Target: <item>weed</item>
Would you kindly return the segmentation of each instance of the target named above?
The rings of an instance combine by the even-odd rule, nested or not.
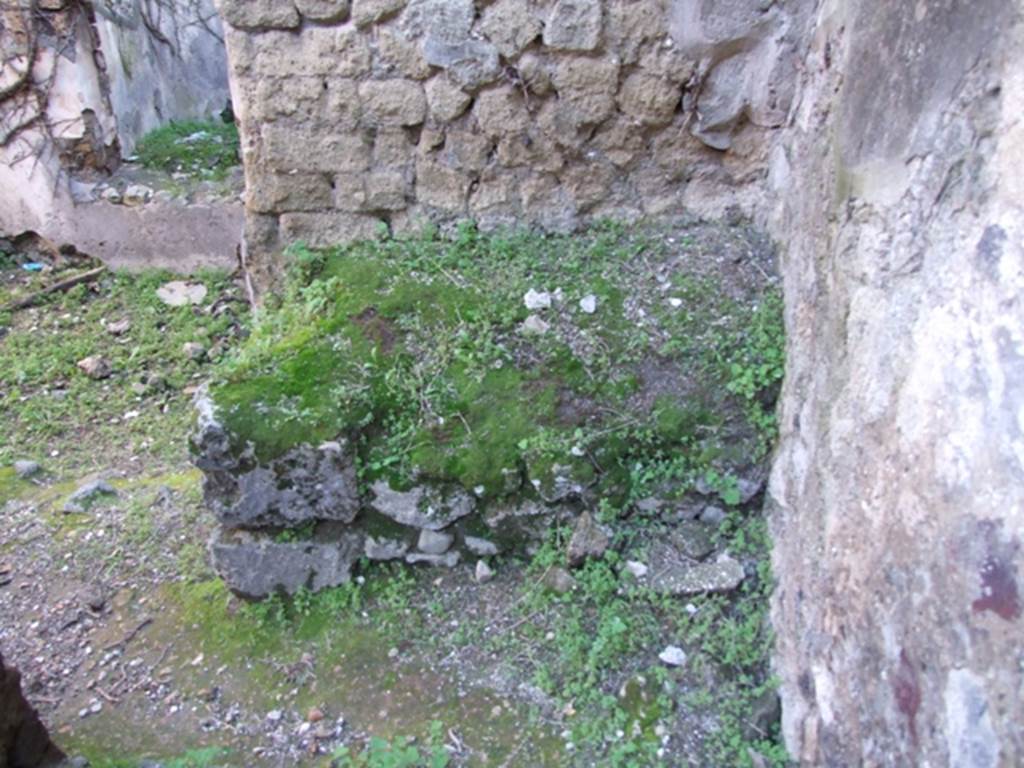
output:
[[[137,148],[138,161],[145,167],[161,170],[170,173],[184,173],[196,178],[218,180],[224,177],[229,169],[239,164],[239,138],[236,124],[230,123],[185,121],[170,123],[147,134],[140,141]]]

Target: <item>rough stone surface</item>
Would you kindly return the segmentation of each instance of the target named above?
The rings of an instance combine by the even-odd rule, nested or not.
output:
[[[193,441],[194,462],[204,473],[204,498],[222,524],[230,528],[255,528],[269,526],[292,527],[316,520],[352,522],[359,508],[353,455],[346,444],[339,442],[326,443],[318,447],[301,445],[270,461],[261,463],[246,447],[232,445],[229,434],[218,421],[211,402],[202,395],[198,399],[199,423]]]
[[[676,0],[554,0],[542,3],[421,0],[354,0],[349,21],[310,16],[301,4],[296,14],[313,21],[295,29],[267,29],[291,24],[290,7],[276,6],[268,23],[268,8],[253,2],[236,25],[229,14],[226,38],[248,181],[246,247],[258,272],[293,240],[320,247],[373,235],[381,222],[400,234],[428,221],[446,225],[471,215],[485,228],[517,223],[565,233],[596,217],[619,214],[628,218],[671,215],[685,206],[714,215],[733,205],[750,214],[763,195],[770,147],[789,107],[795,70],[794,12],[773,3],[754,13],[737,5]],[[356,194],[340,193],[339,178],[386,171],[402,174],[401,194],[391,193],[383,203],[357,185]],[[725,154],[708,150],[707,144],[729,148]],[[325,187],[334,180],[333,200]]]
[[[418,540],[417,547],[420,552],[431,555],[442,555],[450,549],[455,537],[448,533],[424,529],[420,533]]]
[[[42,468],[38,462],[30,460],[17,460],[12,464],[16,474],[19,478],[27,479],[39,474]]]
[[[0,654],[0,765],[12,768],[45,768],[58,765],[65,756],[51,741],[45,727],[34,710],[24,697],[21,686],[21,677],[18,671],[6,665]]]
[[[364,553],[362,537],[358,534],[350,533],[335,536],[327,543],[312,541],[282,543],[266,537],[243,532],[223,533],[217,535],[210,545],[211,558],[218,573],[232,591],[249,598],[260,599],[278,592],[293,594],[301,588],[306,588],[314,591],[340,585],[350,580],[353,566]]]
[[[728,556],[721,557],[717,561],[694,564],[679,560],[677,555],[660,552],[652,555],[651,575],[649,581],[651,588],[658,593],[676,596],[685,596],[714,593],[726,593],[735,590],[744,579],[744,571],[741,564]]]
[[[609,546],[609,537],[600,527],[589,512],[583,512],[578,519],[568,545],[567,558],[570,565],[575,566],[580,566],[588,559],[602,557]]]
[[[788,354],[780,420],[781,442],[769,488],[777,585],[773,605],[785,738],[792,759],[803,765],[908,765],[1009,766],[1024,762],[1024,674],[1021,663],[1024,514],[1024,307],[1024,185],[1020,171],[1024,148],[1024,42],[1019,3],[1001,0],[962,4],[925,1],[916,3],[824,3],[809,32],[797,110],[786,142],[773,152],[771,182],[783,202],[774,225],[783,247]]]

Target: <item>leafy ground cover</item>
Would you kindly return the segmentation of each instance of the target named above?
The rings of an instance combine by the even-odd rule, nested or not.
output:
[[[149,133],[140,140],[136,152],[139,162],[143,167],[170,173],[185,174],[192,178],[215,181],[224,178],[228,171],[239,164],[239,137],[236,124],[217,121],[185,121],[170,123]]]
[[[359,244],[325,254],[298,249],[287,294],[253,323],[227,275],[199,275],[209,294],[198,306],[167,307],[155,295],[169,275],[111,275],[28,309],[0,314],[0,608],[0,644],[25,673],[30,694],[63,744],[101,766],[135,766],[150,758],[175,766],[308,764],[349,766],[582,765],[783,765],[769,669],[767,534],[756,506],[741,504],[736,479],[722,468],[765,456],[773,439],[772,398],[782,371],[780,305],[770,274],[771,252],[747,230],[702,224],[652,230],[606,226],[577,239],[474,232]],[[573,572],[575,587],[562,594],[546,587],[546,575],[563,564],[566,530],[555,529],[537,551],[489,560],[496,578],[478,585],[467,567],[446,571],[365,565],[356,581],[338,589],[250,604],[231,596],[208,569],[204,546],[212,526],[186,453],[193,387],[212,376],[225,398],[265,397],[271,430],[254,423],[249,434],[271,452],[282,430],[337,429],[340,404],[361,406],[383,425],[362,438],[363,472],[401,475],[423,465],[468,483],[491,483],[493,465],[476,460],[493,450],[540,456],[598,444],[597,413],[628,460],[618,486],[604,485],[600,513],[616,530],[611,552]],[[717,532],[718,546],[742,561],[747,575],[737,593],[680,600],[655,594],[625,568],[671,530],[673,519],[637,508],[649,493],[701,484],[729,513]],[[13,258],[0,268],[0,307],[59,276],[28,275]],[[109,478],[119,495],[98,500],[83,513],[65,514],[62,505],[83,479],[99,474]],[[562,295],[540,314],[550,327],[540,338],[522,335],[527,290]],[[75,364],[89,354],[110,359],[112,376],[90,380]],[[686,665],[667,668],[657,655],[670,642],[686,650]],[[43,474],[23,480],[9,466],[16,458],[37,460]],[[317,372],[345,371],[340,393],[318,383]],[[194,360],[182,347],[200,342],[208,356]],[[585,313],[578,302],[593,294],[597,311]],[[458,428],[436,430],[437,417]]]

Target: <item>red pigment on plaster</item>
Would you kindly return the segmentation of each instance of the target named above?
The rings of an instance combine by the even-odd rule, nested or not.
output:
[[[916,746],[918,740],[916,725],[916,716],[921,704],[921,691],[917,679],[917,674],[907,655],[905,650],[901,650],[899,668],[893,678],[892,686],[898,709],[906,716],[913,741]]]
[[[1014,620],[1022,614],[1014,567],[1005,560],[990,556],[984,562],[979,572],[982,584],[982,596],[972,602],[972,607],[975,612],[992,611],[1005,620]]]

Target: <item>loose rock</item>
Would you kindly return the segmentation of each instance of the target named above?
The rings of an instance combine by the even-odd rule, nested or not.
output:
[[[692,565],[670,564],[663,568],[656,568],[655,573],[651,580],[651,587],[658,593],[680,596],[730,592],[738,587],[745,575],[741,564],[730,557],[724,556],[717,561]]]
[[[594,314],[597,309],[597,299],[595,295],[591,294],[582,298],[579,303],[580,309],[587,314]]]
[[[475,569],[475,580],[479,583],[486,583],[493,579],[494,573],[488,564],[483,560],[478,560]]]
[[[97,380],[109,377],[112,373],[112,366],[106,359],[101,356],[89,356],[77,362],[77,366],[87,377]]]
[[[599,558],[603,556],[609,545],[608,535],[599,527],[589,512],[584,512],[577,520],[567,551],[568,561],[571,566],[578,567],[588,558]]]
[[[427,530],[421,530],[418,541],[418,548],[420,551],[430,555],[442,555],[449,550],[454,539],[453,535],[443,532]]]
[[[530,315],[520,326],[522,332],[526,334],[542,335],[550,330],[550,325],[537,315]]]
[[[41,472],[41,467],[39,463],[31,460],[16,460],[13,465],[14,471],[19,478],[26,479],[33,477]]]
[[[565,594],[573,590],[576,585],[576,581],[572,575],[563,568],[554,567],[549,569],[543,578],[542,582],[546,588],[558,594]]]
[[[673,645],[668,645],[659,655],[659,659],[668,666],[678,667],[684,665],[687,659],[686,653],[680,648]]]
[[[552,298],[550,293],[546,292],[540,292],[530,289],[524,296],[524,303],[527,309],[532,310],[540,310],[550,308],[552,303]]]
[[[104,480],[93,480],[82,485],[67,499],[62,510],[66,513],[79,513],[84,512],[87,503],[102,495],[117,496],[117,490]]]
[[[106,330],[111,334],[115,336],[119,336],[128,332],[131,327],[131,322],[129,318],[125,318],[120,320],[112,322],[106,324]]]
[[[183,353],[191,360],[197,362],[205,359],[207,352],[206,348],[201,344],[197,342],[186,342],[182,348]]]
[[[201,283],[189,283],[182,281],[171,281],[157,289],[157,296],[163,303],[169,306],[175,306],[196,305],[202,303],[207,294],[207,288]]]

